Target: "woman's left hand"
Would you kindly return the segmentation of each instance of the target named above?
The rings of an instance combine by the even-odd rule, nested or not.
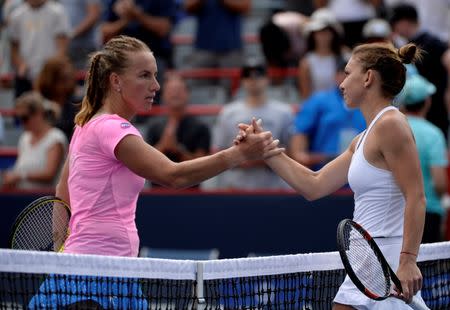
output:
[[[399,267],[397,271],[397,275],[401,283],[402,287],[402,293],[398,295],[402,299],[407,303],[411,302],[413,297],[422,287],[422,275],[417,265],[415,256],[405,253],[407,254],[401,254]]]

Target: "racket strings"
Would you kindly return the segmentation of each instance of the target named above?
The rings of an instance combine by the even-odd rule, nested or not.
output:
[[[63,203],[55,201],[44,201],[32,208],[22,219],[15,232],[12,242],[12,247],[16,249],[39,250],[51,251],[58,250],[64,240],[67,233],[67,230],[70,214],[67,208]]]
[[[359,231],[350,225],[346,225],[344,232],[347,242],[346,247],[346,253],[351,267],[357,277],[365,287],[373,293],[379,296],[388,296],[390,293],[390,281],[389,274],[384,271],[375,253],[368,242],[364,238]]]

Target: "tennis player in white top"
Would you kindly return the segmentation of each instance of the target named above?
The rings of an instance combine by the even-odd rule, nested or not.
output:
[[[296,190],[309,200],[317,199],[334,192],[348,182],[355,194],[354,220],[367,229],[376,240],[391,266],[401,281],[403,293],[398,294],[399,299],[389,298],[383,301],[371,300],[358,290],[348,278],[344,281],[334,300],[333,310],[356,309],[410,309],[406,304],[422,288],[422,276],[416,262],[423,231],[425,211],[425,198],[419,161],[412,132],[404,115],[391,105],[392,100],[402,90],[407,73],[404,64],[414,62],[420,58],[421,52],[415,45],[409,44],[398,49],[383,42],[356,46],[345,69],[346,77],[340,86],[348,108],[359,108],[363,113],[368,129],[355,138],[345,152],[316,172],[305,167],[283,154],[278,155],[266,160],[269,166]],[[246,133],[242,130],[236,138],[235,143],[245,139]],[[248,125],[240,124],[241,129],[248,129]],[[262,130],[261,126],[256,126],[255,132]]]

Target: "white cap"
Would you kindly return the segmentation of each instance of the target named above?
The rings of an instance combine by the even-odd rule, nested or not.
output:
[[[385,38],[389,36],[392,32],[391,28],[389,24],[386,20],[377,18],[376,18],[369,20],[364,26],[362,32],[364,38]]]
[[[339,35],[343,35],[343,30],[342,26],[338,21],[334,14],[328,8],[322,8],[315,11],[311,16],[309,22],[305,25],[304,34],[306,37],[312,32],[319,31],[329,27],[333,28]]]

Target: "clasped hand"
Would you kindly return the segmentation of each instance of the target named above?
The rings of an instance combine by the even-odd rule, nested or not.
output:
[[[278,147],[279,143],[278,139],[274,140],[271,131],[263,131],[262,120],[260,119],[257,121],[253,118],[250,125],[241,123],[238,126],[239,132],[233,142],[237,146],[243,149],[247,156],[247,159],[266,159],[279,154],[285,151],[285,149],[281,147]]]

